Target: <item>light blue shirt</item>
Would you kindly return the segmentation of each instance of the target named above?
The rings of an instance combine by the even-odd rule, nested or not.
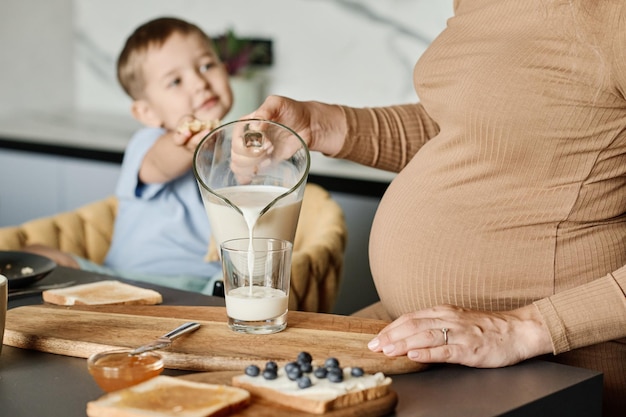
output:
[[[103,265],[116,271],[126,271],[138,275],[169,277],[175,279],[197,281],[193,286],[200,287],[202,283],[207,284],[221,269],[219,263],[209,263],[204,260],[209,243],[210,227],[197,184],[192,170],[171,182],[160,184],[144,184],[139,181],[138,174],[144,156],[159,137],[165,133],[163,129],[145,128],[138,131],[132,138],[125,152],[121,172],[116,191],[119,203],[111,246]],[[178,285],[172,283],[174,287],[186,287],[182,283]],[[193,290],[202,288],[188,288]]]

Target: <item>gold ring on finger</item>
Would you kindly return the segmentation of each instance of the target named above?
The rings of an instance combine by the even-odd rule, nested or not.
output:
[[[444,345],[447,345],[448,343],[448,333],[449,329],[445,327],[443,328],[441,328],[441,330],[443,334],[444,341]]]

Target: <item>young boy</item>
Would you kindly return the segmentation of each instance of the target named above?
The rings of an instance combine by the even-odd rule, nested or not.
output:
[[[103,266],[75,257],[79,267],[152,283],[212,294],[216,274],[220,272],[220,264],[206,262],[204,258],[209,244],[210,230],[208,220],[192,170],[192,160],[195,147],[208,132],[210,126],[194,127],[199,121],[208,122],[214,126],[228,113],[232,105],[232,94],[226,69],[219,59],[208,36],[195,25],[176,18],[158,18],[139,26],[127,40],[118,60],[117,71],[120,84],[133,101],[131,108],[132,115],[146,126],[134,135],[127,147],[116,192],[119,204],[111,246]]]

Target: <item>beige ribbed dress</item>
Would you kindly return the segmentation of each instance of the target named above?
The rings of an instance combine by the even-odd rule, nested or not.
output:
[[[456,0],[455,15],[415,66],[414,80],[420,104],[369,109],[344,108],[350,129],[345,146],[338,156],[387,170],[400,171],[382,199],[371,232],[369,260],[380,299],[390,317],[444,303],[482,310],[509,310],[534,302],[550,330],[556,360],[605,371],[607,409],[626,411],[626,173],[626,3],[622,0],[553,1],[547,0]]]

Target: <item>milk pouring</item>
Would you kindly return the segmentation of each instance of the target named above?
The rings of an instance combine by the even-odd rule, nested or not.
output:
[[[234,186],[220,189],[215,191],[225,197],[240,209],[241,213],[217,198],[202,194],[204,203],[210,223],[212,235],[218,246],[226,240],[249,237],[250,233],[249,225],[252,226],[253,237],[270,237],[287,240],[293,242],[300,213],[301,201],[296,195],[290,194],[279,201],[259,218],[259,213],[272,201],[277,197],[287,192],[286,188],[282,187],[261,185],[250,185],[248,186]]]
[[[250,237],[249,224],[254,226],[254,237],[269,237],[287,240],[293,243],[310,164],[310,156],[305,143],[297,134],[287,127],[274,122],[255,119],[249,119],[227,123],[210,132],[199,144],[194,154],[193,167],[211,227],[211,233],[218,246],[227,239]],[[238,164],[233,161],[246,160],[245,164]]]
[[[272,313],[286,318],[288,299],[288,289],[282,293],[268,290],[276,289],[253,280],[263,280],[254,264],[266,262],[262,254],[257,253],[252,244],[254,238],[273,238],[293,243],[310,163],[310,158],[307,147],[300,137],[290,129],[275,122],[251,119],[228,123],[212,131],[201,141],[194,155],[194,170],[211,227],[212,237],[218,246],[231,239],[246,238],[248,242],[246,268],[237,267],[238,276],[247,275],[248,285],[246,289],[238,288],[230,294],[226,284],[227,311],[230,319],[236,316],[243,321],[252,318],[271,319]],[[275,331],[282,330],[287,320],[283,317],[282,327],[274,326]]]
[[[211,223],[214,238],[218,245],[227,240],[245,237],[249,237],[248,270],[248,276],[253,277],[255,257],[252,241],[253,237],[269,237],[281,239],[293,242],[300,211],[301,201],[289,194],[282,200],[278,202],[261,216],[259,216],[263,209],[272,201],[289,191],[283,187],[256,185],[249,186],[233,186],[215,191],[241,209],[241,214],[232,207],[225,204],[220,200],[207,196],[204,202],[209,219],[219,219]],[[270,295],[265,288],[254,288],[250,279],[249,289],[246,293],[239,289],[234,293],[227,293],[227,297],[231,296],[240,299],[244,297],[252,300],[247,309],[259,309],[258,315],[266,316],[268,311],[286,311],[288,296],[284,293]],[[233,313],[240,317],[246,314],[242,307],[240,313]],[[230,303],[229,310],[235,309],[234,303]],[[245,307],[245,298],[244,303],[239,305]]]

